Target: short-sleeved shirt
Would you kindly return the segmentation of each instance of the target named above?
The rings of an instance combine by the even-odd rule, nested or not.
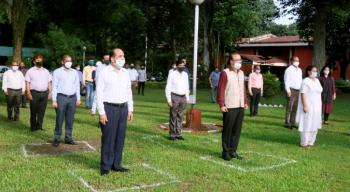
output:
[[[49,82],[53,81],[52,80],[52,77],[47,69],[46,69],[42,67],[39,68],[35,66],[29,69],[26,74],[25,77],[26,82],[29,82],[31,91],[32,90],[41,91],[46,91],[48,90]]]
[[[138,71],[139,77],[139,81],[142,82],[146,82],[147,80],[147,78],[146,69],[141,69],[139,70]]]
[[[219,71],[215,72],[217,71],[212,71],[210,75],[210,78],[213,86],[216,86],[214,87],[218,86],[220,76],[220,72]]]

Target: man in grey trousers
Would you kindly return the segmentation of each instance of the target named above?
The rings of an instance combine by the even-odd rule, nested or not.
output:
[[[73,122],[76,109],[76,106],[79,106],[81,104],[80,99],[80,83],[78,74],[75,70],[71,68],[72,64],[72,58],[68,55],[64,55],[62,58],[62,67],[55,70],[53,76],[53,87],[52,96],[53,106],[56,110],[56,124],[54,133],[54,137],[53,146],[58,147],[60,143],[60,139],[62,132],[62,128],[63,122],[65,119],[65,143],[67,144],[76,145],[72,137]]]

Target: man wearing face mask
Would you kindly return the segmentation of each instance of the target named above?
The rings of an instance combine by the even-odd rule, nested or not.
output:
[[[167,101],[170,108],[169,129],[169,139],[173,141],[178,140],[184,140],[181,134],[182,126],[182,120],[183,112],[185,108],[186,102],[189,102],[189,86],[188,75],[185,71],[185,63],[180,60],[176,62],[177,67],[177,71],[171,73],[168,77],[166,86],[165,91]]]
[[[132,91],[134,91],[138,85],[138,73],[136,69],[135,70],[135,66],[132,62],[130,65],[130,69],[129,67],[128,71],[130,78],[132,87]]]
[[[48,99],[51,93],[51,84],[52,78],[48,70],[43,67],[43,56],[37,53],[33,58],[33,62],[34,66],[30,68],[27,72],[25,76],[27,92],[28,99],[30,100],[30,114],[31,112],[30,119],[31,129],[32,131],[43,130],[42,125],[43,127],[43,120],[45,113],[47,105]]]
[[[209,82],[211,87],[211,97],[212,103],[216,103],[217,90],[218,86],[219,79],[220,75],[220,72],[218,68],[216,67],[214,71],[212,71],[209,78]]]
[[[145,84],[147,80],[147,76],[146,69],[144,64],[142,64],[140,69],[138,71],[138,95],[140,95],[140,91],[143,97],[144,95]]]
[[[260,99],[260,98],[263,94],[263,77],[261,73],[261,70],[259,65],[254,65],[254,72],[252,72],[249,76],[248,87],[249,93],[251,97],[250,104],[250,116],[255,116],[258,114],[258,110]]]
[[[133,117],[133,100],[131,86],[131,81],[127,70],[123,68],[125,63],[124,53],[121,49],[117,48],[113,50],[110,56],[111,60],[111,64],[104,68],[101,72],[97,82],[97,97],[98,111],[100,115],[100,123],[102,134],[101,156],[100,171],[101,175],[109,175],[110,170],[118,172],[126,172],[130,171],[122,166],[122,158],[127,124],[127,120],[132,121]]]
[[[11,69],[5,72],[3,76],[2,85],[2,89],[6,95],[7,107],[8,116],[8,120],[12,120],[17,121],[19,120],[21,97],[25,92],[25,82],[23,74],[18,70],[19,68],[17,61],[13,61],[11,65]],[[14,111],[14,115],[13,117],[13,113]]]
[[[241,131],[244,115],[244,109],[248,109],[248,100],[247,100],[244,76],[243,70],[240,70],[242,63],[241,56],[237,53],[232,53],[229,59],[227,65],[229,67],[222,71],[220,77],[219,81],[218,90],[217,101],[223,114],[222,146],[223,149],[222,156],[223,159],[229,161],[233,158],[240,160],[244,159],[237,153],[237,149],[240,137]]]
[[[295,123],[297,108],[297,106],[299,98],[299,92],[301,87],[302,81],[302,71],[299,67],[299,58],[294,56],[292,59],[292,65],[291,65],[285,70],[284,79],[285,88],[287,95],[287,102],[285,120],[285,127],[291,129],[295,127]]]
[[[65,120],[65,140],[64,140],[66,144],[74,145],[76,144],[73,139],[72,134],[74,117],[77,105],[78,106],[81,104],[80,99],[80,84],[79,77],[77,73],[72,67],[72,60],[71,56],[67,55],[63,55],[61,62],[63,66],[55,70],[53,74],[52,93],[52,104],[56,111],[56,123],[55,127],[54,136],[53,146],[58,147],[60,143],[62,132],[63,121]]]

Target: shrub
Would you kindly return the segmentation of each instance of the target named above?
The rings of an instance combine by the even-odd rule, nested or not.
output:
[[[281,83],[276,75],[269,72],[265,73],[267,74],[263,74],[264,84],[264,97],[272,97],[278,95],[281,91]]]

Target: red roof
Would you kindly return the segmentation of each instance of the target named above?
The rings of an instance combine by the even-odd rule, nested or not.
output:
[[[272,34],[265,34],[267,35],[263,35],[254,37],[247,38],[243,38],[237,43],[242,44],[254,44],[271,43],[296,43],[305,42],[307,41],[299,36],[276,36]]]

